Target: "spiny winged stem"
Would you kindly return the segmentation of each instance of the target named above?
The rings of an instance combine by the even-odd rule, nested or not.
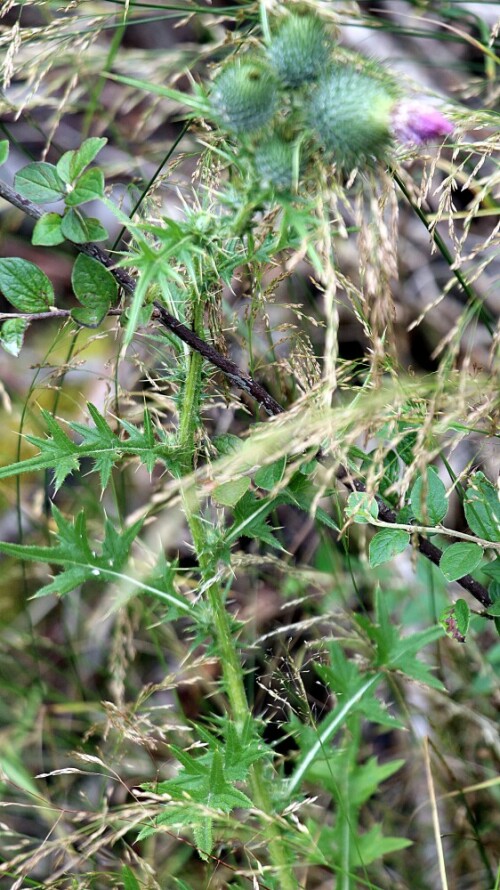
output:
[[[199,514],[199,506],[192,484],[182,487],[183,505],[203,581],[206,585],[206,595],[210,608],[218,646],[225,687],[233,717],[237,727],[242,729],[250,711],[245,691],[243,672],[219,582],[215,580],[206,524]],[[263,826],[268,843],[270,858],[279,879],[282,890],[296,890],[296,883],[285,841],[279,827],[273,819],[272,805],[261,763],[255,763],[250,770],[250,782],[253,801],[265,816]],[[198,352],[190,351],[188,358],[187,374],[182,402],[179,409],[179,430],[178,439],[180,450],[183,455],[182,470],[184,476],[192,473],[198,412],[201,396],[202,381],[201,376],[203,358]],[[194,293],[192,303],[193,315],[192,328],[198,334],[203,336],[203,298]]]

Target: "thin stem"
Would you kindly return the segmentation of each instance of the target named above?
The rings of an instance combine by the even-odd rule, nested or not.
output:
[[[429,527],[422,525],[415,525],[400,523],[395,523],[384,521],[377,519],[373,523],[376,527],[385,528],[394,528],[412,533],[417,532],[421,534],[440,534],[452,537],[473,543],[484,548],[496,549],[500,549],[500,542],[495,543],[469,534],[450,529],[439,524],[434,527]]]

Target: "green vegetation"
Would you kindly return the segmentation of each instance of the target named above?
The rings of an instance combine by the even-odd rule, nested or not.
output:
[[[493,290],[498,190],[495,28],[461,3],[408,3],[405,14],[374,15],[331,3],[111,4],[103,1],[63,9],[51,2],[14,5],[3,14],[4,86],[0,182],[5,240],[0,261],[3,441],[0,471],[0,547],[3,575],[0,663],[0,888],[294,888],[498,887],[498,739],[495,727],[500,651],[500,502],[496,480],[500,433],[498,297]],[[445,102],[446,74],[433,66],[439,51],[446,54],[453,99]],[[393,65],[376,61],[381,34],[394,55]],[[416,52],[411,74],[396,56],[410,43]],[[371,36],[357,46],[357,27]]]

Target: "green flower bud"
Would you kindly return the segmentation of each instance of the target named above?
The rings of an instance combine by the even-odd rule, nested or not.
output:
[[[322,20],[309,12],[302,13],[292,13],[284,19],[273,36],[268,51],[270,60],[283,82],[290,87],[295,88],[317,79],[330,61],[331,43]]]
[[[328,155],[332,155],[339,168],[350,169],[383,160],[391,143],[391,113],[399,94],[395,85],[388,76],[377,75],[373,66],[361,71],[348,63],[334,65],[315,87],[311,95],[307,115],[308,122]]]
[[[274,74],[265,63],[258,59],[243,59],[229,63],[214,81],[210,99],[215,118],[221,127],[235,134],[242,134],[258,130],[269,122],[276,111],[278,95],[278,83]]]
[[[285,139],[280,135],[275,133],[269,139],[258,146],[255,152],[254,161],[256,170],[265,185],[270,185],[279,190],[292,190],[293,181],[294,153],[296,149],[296,144]]]

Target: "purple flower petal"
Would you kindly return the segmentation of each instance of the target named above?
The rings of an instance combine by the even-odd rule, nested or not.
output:
[[[440,140],[452,133],[454,128],[452,123],[437,109],[421,102],[404,100],[396,104],[392,112],[391,124],[394,135],[401,143],[409,145],[422,145],[428,142]]]

